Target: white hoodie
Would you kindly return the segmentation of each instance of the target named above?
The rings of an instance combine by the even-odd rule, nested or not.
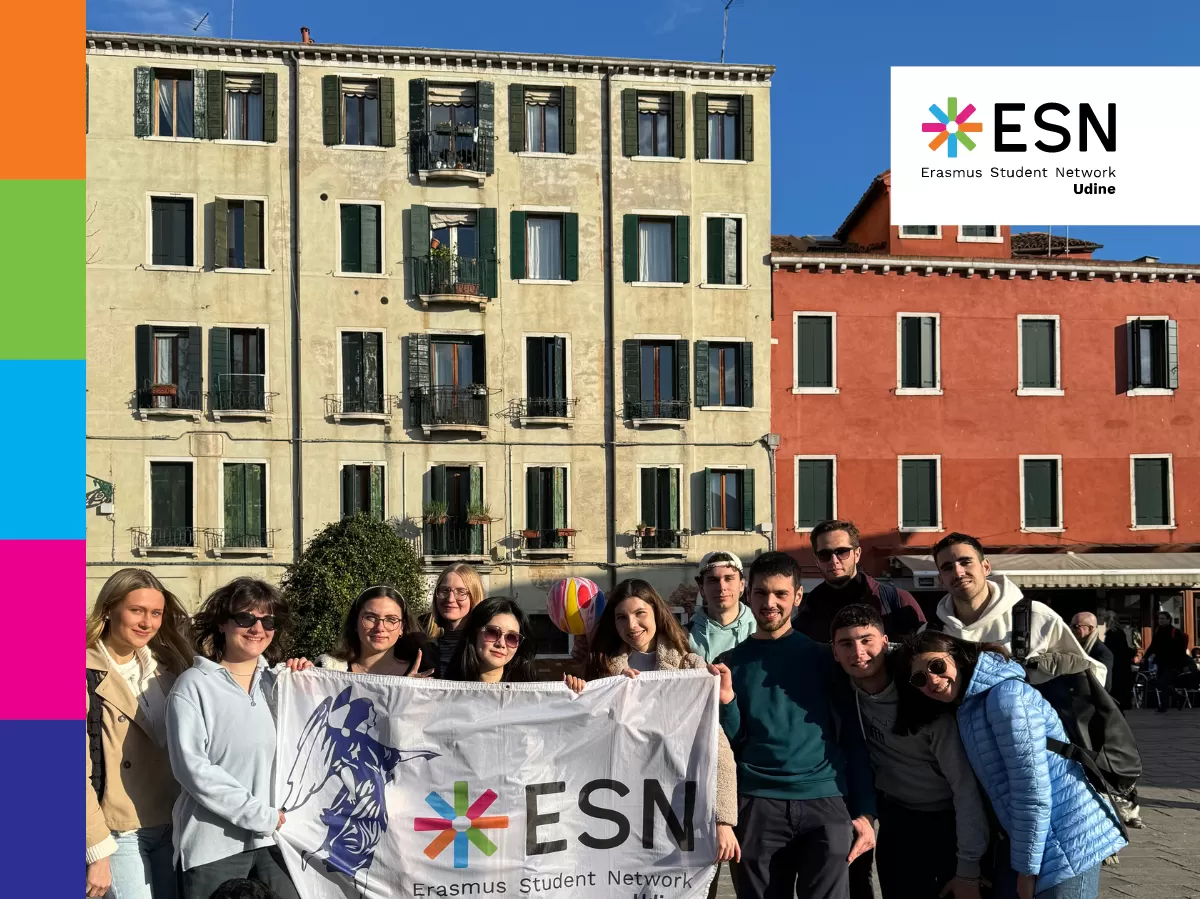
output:
[[[971,625],[965,625],[956,615],[952,597],[948,594],[941,599],[937,608],[937,616],[943,623],[945,633],[968,641],[1000,643],[1012,651],[1013,606],[1023,598],[1021,591],[1006,575],[988,577],[989,597],[977,619]],[[1107,672],[1104,664],[1087,655],[1064,620],[1048,606],[1033,599],[1030,604],[1030,633],[1027,657],[1033,658],[1044,652],[1074,653],[1089,660],[1100,683],[1104,683]]]

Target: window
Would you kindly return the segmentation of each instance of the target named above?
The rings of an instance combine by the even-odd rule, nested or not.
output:
[[[550,337],[526,337],[526,415],[533,417],[564,417],[568,414],[566,360],[566,339],[560,336]]]
[[[342,465],[342,517],[349,517],[360,512],[378,520],[385,520],[386,471],[382,463],[348,463]]]
[[[940,489],[940,456],[899,457],[900,505],[900,529],[905,531],[918,530],[941,530]]]
[[[624,217],[623,227],[624,279],[631,283],[686,283],[689,279],[689,216],[660,217],[631,214]]]
[[[190,267],[194,264],[194,199],[190,197],[168,196],[155,196],[150,198],[151,214],[151,264],[157,266]]]
[[[214,267],[219,268],[260,270],[264,268],[264,201],[247,199],[228,199],[217,197],[215,204],[214,235]]]
[[[1035,457],[1021,456],[1022,505],[1022,530],[1062,531],[1061,457]]]
[[[1058,330],[1059,316],[1036,317],[1032,316],[1018,316],[1020,349],[1020,377],[1019,392],[1025,394],[1061,394],[1059,352],[1060,341]]]
[[[569,657],[572,651],[573,643],[573,638],[553,624],[549,616],[544,613],[529,614],[533,635],[537,648],[537,656],[541,658],[552,657]]]
[[[706,217],[706,284],[711,285],[743,285],[743,235],[744,219],[740,217],[713,217]]]
[[[265,330],[256,328],[213,328],[210,332],[210,401],[214,411],[266,411],[265,376]]]
[[[751,531],[754,527],[754,473],[752,469],[736,470],[706,469],[704,473],[706,492],[706,529],[711,530]]]
[[[342,413],[371,413],[382,414],[384,410],[384,367],[383,334],[377,331],[342,331],[341,337],[342,391]]]
[[[323,143],[328,146],[348,146],[395,147],[395,90],[393,78],[341,77],[337,75],[324,75],[322,79],[322,131]],[[267,88],[267,130],[274,132],[274,90],[268,75]],[[267,140],[274,139],[269,133]]]
[[[138,325],[135,330],[135,361],[138,402],[138,409],[164,410],[175,409],[200,410],[202,366],[201,345],[201,328],[164,326]]]
[[[671,117],[671,98],[669,94],[659,94],[639,93],[637,109],[638,115],[638,156],[668,156],[673,155],[671,151],[672,126]]]
[[[941,230],[940,226],[934,225],[904,225],[900,227],[900,236],[903,238],[941,238]]]
[[[795,337],[794,378],[793,392],[827,393],[836,392],[836,313],[794,313]]]
[[[1178,342],[1178,322],[1156,317],[1152,318],[1131,318],[1127,320],[1128,362],[1128,388],[1131,392],[1135,390],[1172,390],[1177,388],[1179,383]]]
[[[151,461],[150,466],[150,509],[151,513],[150,546],[181,547],[194,546],[193,509],[193,464],[189,461]]]
[[[430,503],[426,512],[437,512],[435,517],[426,516],[426,541],[425,554],[435,556],[481,556],[484,551],[484,524],[472,522],[472,518],[479,518],[486,511],[482,478],[483,470],[481,466],[457,466],[435,465],[430,470]]]
[[[1173,495],[1172,460],[1171,455],[1157,456],[1141,456],[1131,456],[1131,467],[1133,522],[1134,528],[1171,528],[1175,527]]]
[[[381,274],[382,269],[382,227],[383,214],[382,205],[342,203],[340,207],[340,272],[345,273]]]
[[[906,391],[930,393],[941,393],[940,376],[939,315],[922,315],[900,314],[898,318],[899,368],[898,393]]]
[[[153,73],[153,134],[164,137],[194,138],[194,88],[192,72],[155,69]]]
[[[511,277],[516,280],[578,281],[578,215],[574,213],[538,213],[513,210],[510,220],[510,232],[512,243],[510,263]]]
[[[431,339],[433,387],[467,389],[477,384],[482,385],[487,382],[483,365],[483,336],[462,337],[438,336]]]
[[[223,468],[223,518],[224,524],[223,547],[260,548],[266,546],[266,466],[262,463],[224,463]]]
[[[428,206],[413,205],[409,213],[409,257],[411,262],[414,292],[425,301],[435,297],[447,300],[452,296],[460,298],[460,302],[477,302],[479,298],[497,297],[496,212],[495,208],[463,209],[432,209]],[[519,238],[514,233],[514,244],[520,243],[522,261],[524,257],[524,228],[522,224]]]
[[[622,150],[624,156],[635,157],[683,158],[685,154],[685,110],[686,94],[682,92],[646,92],[628,88],[621,92]]]
[[[795,458],[796,528],[812,528],[822,521],[836,518],[836,457],[809,457],[799,456]]]
[[[525,150],[535,152],[562,153],[562,120],[561,93],[558,88],[540,88],[526,87],[524,91],[524,101],[526,141]]]
[[[380,98],[379,81],[375,79],[341,79],[341,90],[343,109],[343,143],[347,145],[380,146]]]
[[[1000,227],[996,225],[959,225],[958,242],[980,242],[999,243],[1003,240]]]
[[[260,141],[264,140],[264,103],[263,80],[262,75],[244,75],[225,73],[222,79],[225,93],[225,108],[224,137],[233,140]]]
[[[415,423],[428,431],[431,427],[448,428],[465,427],[471,430],[487,430],[489,414],[484,335],[478,335],[413,333],[408,337],[408,354],[409,385],[412,394]]]
[[[626,417],[636,420],[669,419],[686,419],[689,415],[689,349],[687,340],[628,340],[624,343],[625,397]]]
[[[753,369],[752,344],[748,342],[718,342],[696,341],[696,403],[702,407],[730,406],[735,407],[748,407],[753,405],[752,381]]]
[[[680,522],[680,469],[668,467],[649,467],[640,469],[640,514],[639,529],[653,528],[654,534],[643,533],[642,548],[677,548],[681,545]]]
[[[567,547],[567,537],[558,535],[558,530],[567,528],[567,469],[563,467],[531,467],[526,470],[526,507],[525,528],[531,531],[538,531],[537,537],[526,537],[526,548],[531,549],[559,549]]]
[[[431,137],[430,147],[433,158],[452,168],[462,159],[473,157],[476,145],[476,130],[478,123],[476,84],[465,85],[449,84],[442,85],[430,84],[428,88],[428,120]]]
[[[740,98],[732,97],[716,97],[709,95],[707,99],[707,146],[709,159],[730,160],[740,158],[739,149],[740,131],[740,113],[741,107]]]

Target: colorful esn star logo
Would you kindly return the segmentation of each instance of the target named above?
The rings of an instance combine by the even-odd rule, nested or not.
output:
[[[956,158],[960,141],[968,150],[974,150],[975,144],[964,132],[982,132],[982,123],[967,121],[976,110],[975,105],[969,104],[959,113],[958,108],[958,101],[956,97],[947,97],[947,108],[945,112],[936,104],[931,105],[929,111],[938,121],[922,123],[922,131],[937,134],[929,144],[930,149],[935,151],[948,142],[947,153],[948,158]]]
[[[452,807],[438,792],[431,792],[426,798],[426,803],[442,817],[434,818],[415,818],[414,831],[439,831],[438,835],[429,843],[423,852],[431,859],[435,858],[453,843],[453,867],[468,868],[468,843],[473,844],[488,858],[497,851],[497,846],[482,832],[487,829],[508,828],[508,816],[482,816],[498,797],[492,789],[485,790],[474,802],[469,804],[468,781],[456,781],[454,785],[454,803]]]

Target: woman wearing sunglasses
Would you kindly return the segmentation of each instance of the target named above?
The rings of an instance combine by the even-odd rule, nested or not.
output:
[[[277,588],[246,576],[233,581],[211,594],[192,621],[201,655],[178,679],[167,703],[167,733],[171,768],[182,790],[174,809],[175,852],[185,899],[207,899],[220,884],[232,878],[251,878],[267,885],[282,899],[298,897],[272,835],[284,822],[284,813],[275,805],[273,793],[276,728],[274,701],[276,673],[267,666],[279,660],[288,608]]]
[[[491,683],[506,682],[526,682],[536,680],[532,666],[536,648],[529,619],[525,612],[512,600],[504,597],[487,598],[471,610],[461,628],[461,638],[448,666],[445,678],[449,680]]]
[[[955,712],[968,760],[989,799],[1006,838],[1007,850],[998,852],[993,880],[996,899],[1096,899],[1102,861],[1126,845],[1114,810],[1089,783],[1081,765],[1046,748],[1048,739],[1068,742],[1061,720],[1045,698],[1025,680],[1024,669],[1000,645],[967,643],[940,632],[927,631],[908,637],[897,656],[897,670],[912,690],[902,691],[898,725],[910,731],[931,714]]]
[[[464,633],[463,629],[469,613],[484,600],[484,589],[479,575],[471,565],[457,563],[447,567],[442,573],[435,586],[431,611],[423,621],[426,632],[434,644],[436,655],[434,677],[445,678],[452,657],[457,649]]]

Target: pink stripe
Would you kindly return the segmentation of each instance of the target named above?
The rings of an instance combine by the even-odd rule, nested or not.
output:
[[[497,798],[497,794],[493,790],[489,789],[482,793],[470,807],[465,815],[469,818],[473,820],[482,814]]]
[[[946,130],[946,125],[936,122],[927,122],[922,124],[922,132],[942,132]]]
[[[0,632],[6,635],[4,669],[19,679],[0,692],[0,720],[85,720],[84,639],[77,643],[68,635],[78,628],[83,631],[86,612],[74,604],[85,597],[85,540],[0,541]]]
[[[968,104],[958,115],[955,119],[956,124],[962,124],[969,119],[974,112],[976,108],[973,104]]]

